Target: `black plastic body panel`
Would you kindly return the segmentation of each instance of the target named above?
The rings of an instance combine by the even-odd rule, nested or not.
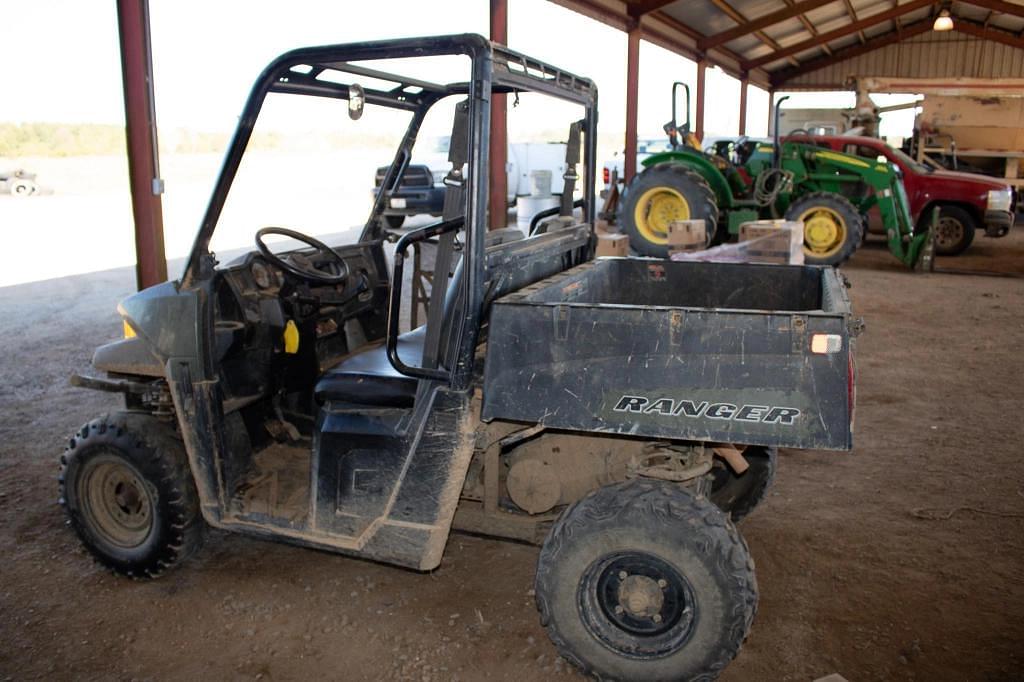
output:
[[[698,441],[844,450],[852,446],[850,305],[838,274],[833,269],[805,266],[692,263],[635,259],[600,259],[582,265],[497,300],[492,307],[485,368],[483,418],[534,422],[557,428]],[[813,334],[832,334],[841,338],[839,351],[820,354],[810,352]]]

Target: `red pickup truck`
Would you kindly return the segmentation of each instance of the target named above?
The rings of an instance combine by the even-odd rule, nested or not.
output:
[[[967,249],[973,240],[976,229],[984,229],[986,236],[1001,237],[1007,234],[1014,221],[1012,209],[1013,196],[1011,187],[995,179],[975,174],[936,170],[919,163],[903,152],[890,146],[881,139],[858,136],[813,136],[814,143],[837,151],[873,159],[883,157],[902,171],[904,185],[915,221],[919,221],[936,206],[940,207],[940,218],[936,233],[936,250],[939,255],[956,255]]]

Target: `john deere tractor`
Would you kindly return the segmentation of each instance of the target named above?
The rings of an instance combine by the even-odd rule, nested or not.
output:
[[[653,155],[642,162],[644,168],[629,184],[619,205],[617,220],[635,250],[645,256],[666,257],[668,225],[675,220],[702,219],[706,222],[709,244],[721,243],[737,236],[740,224],[751,220],[778,218],[803,221],[805,260],[810,264],[837,265],[849,259],[862,241],[866,211],[877,205],[886,229],[890,251],[903,263],[914,268],[930,262],[930,229],[916,234],[899,170],[890,164],[872,161],[818,147],[811,140],[779,142],[779,109],[786,97],[781,98],[775,108],[774,143],[768,144],[743,137],[703,150],[690,131],[688,85],[675,82],[672,93],[672,120],[664,126],[673,150]],[[679,87],[685,91],[687,119],[682,125],[677,124],[675,104]]]

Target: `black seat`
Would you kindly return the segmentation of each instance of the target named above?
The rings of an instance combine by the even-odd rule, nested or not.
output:
[[[413,405],[418,380],[398,373],[388,360],[385,346],[381,344],[367,349],[348,358],[326,372],[316,384],[314,395],[318,402],[335,401],[378,407],[409,407]],[[427,327],[423,325],[398,337],[397,350],[399,356],[406,365],[419,366],[422,362]],[[445,295],[444,308],[444,320],[450,320],[455,311],[463,268],[461,260],[454,272]],[[488,233],[485,240],[486,247],[523,239],[522,233],[514,227]]]
[[[398,373],[387,358],[385,345],[381,345],[366,350],[350,357],[324,374],[315,387],[315,397],[320,403],[328,400],[382,407],[407,407],[412,406],[417,386],[417,380]],[[397,349],[400,358],[408,365],[419,365],[422,361],[426,327],[422,326],[398,337]]]

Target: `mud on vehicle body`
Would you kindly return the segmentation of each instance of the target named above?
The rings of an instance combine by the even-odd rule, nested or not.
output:
[[[97,349],[93,365],[107,376],[74,377],[76,385],[124,393],[127,411],[89,424],[68,443],[62,485],[73,526],[96,557],[115,571],[137,576],[158,575],[197,548],[199,517],[212,526],[424,570],[437,568],[452,528],[542,544],[536,596],[543,621],[562,654],[585,670],[607,678],[714,676],[737,652],[752,622],[758,596],[749,551],[727,513],[744,515],[762,498],[775,466],[751,466],[756,458],[778,446],[849,450],[852,436],[854,323],[843,283],[834,269],[594,259],[594,184],[572,201],[578,165],[593,179],[597,91],[592,82],[468,34],[311,48],[285,53],[264,71],[249,98],[182,278],[147,289],[120,303],[126,338]],[[222,266],[208,247],[220,212],[267,93],[347,100],[353,119],[367,106],[409,111],[410,121],[358,242],[334,247],[281,227],[258,230],[255,250]],[[490,94],[534,91],[576,106],[582,117],[568,123],[565,190],[558,213],[526,235],[514,230],[486,231]],[[389,192],[399,188],[419,126],[430,107],[449,97],[456,99],[443,219],[400,237],[389,273],[381,215]],[[425,326],[399,334],[407,251],[430,240],[437,244]],[[373,60],[465,55],[469,74],[448,85],[371,69]],[[271,234],[291,236],[305,245],[275,253],[263,238]]]

